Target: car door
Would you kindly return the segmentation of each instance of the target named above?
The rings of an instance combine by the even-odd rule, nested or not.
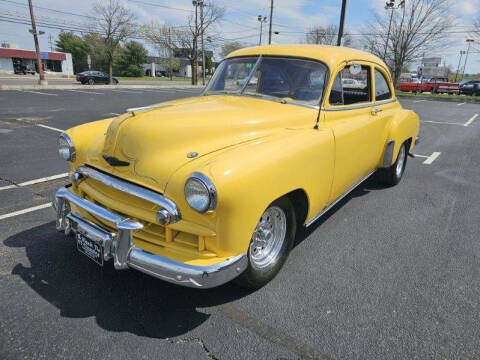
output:
[[[372,82],[372,68],[370,64],[365,62],[349,62],[337,69],[324,111],[325,125],[332,129],[335,139],[335,166],[330,198],[330,202],[334,201],[376,168],[378,162],[380,137],[384,128],[379,116],[371,115],[374,108]],[[349,79],[356,80],[357,86],[350,88],[341,79]]]
[[[376,128],[378,132],[378,139],[371,145],[375,146],[374,153],[377,154],[376,162],[377,166],[383,166],[383,157],[388,140],[388,131],[390,122],[392,121],[399,108],[399,104],[393,96],[393,88],[391,79],[387,71],[380,66],[374,65],[373,70],[373,81],[374,105],[370,112],[374,118],[373,120],[376,124]]]

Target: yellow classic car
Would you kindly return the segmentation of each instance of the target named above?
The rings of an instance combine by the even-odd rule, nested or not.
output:
[[[340,47],[309,45],[251,47],[235,51],[222,61],[201,96],[166,102],[146,107],[129,109],[123,115],[74,127],[61,134],[58,147],[60,158],[70,162],[71,185],[57,190],[54,203],[57,229],[75,237],[77,249],[101,265],[112,258],[115,269],[132,268],[172,283],[198,288],[214,287],[235,279],[241,285],[256,288],[263,286],[277,274],[291,250],[297,229],[302,226],[310,226],[343,197],[374,172],[378,172],[378,179],[389,186],[401,181],[409,153],[418,140],[419,118],[414,112],[402,108],[395,95],[389,70],[380,59],[366,52]]]

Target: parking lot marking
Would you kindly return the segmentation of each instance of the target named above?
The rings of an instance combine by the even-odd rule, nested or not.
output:
[[[412,102],[415,103],[427,101],[428,100],[423,99],[421,100],[416,100]]]
[[[41,124],[36,124],[36,126],[44,128],[55,131],[63,133],[65,131],[57,128],[56,128]]]
[[[107,115],[111,115],[118,116],[122,114],[117,113],[112,113],[114,112],[110,113]]]
[[[41,92],[35,91],[31,91],[23,90],[23,92],[38,94],[45,95],[54,96],[58,96],[58,94],[48,93]]]
[[[63,178],[68,177],[68,173],[61,173],[63,174],[51,175],[53,176],[44,177],[27,181],[18,184],[14,184],[1,187],[0,186],[0,191],[14,188],[23,187],[31,185],[49,181]]]
[[[464,125],[466,127],[467,127],[477,118],[479,114],[476,114],[472,116]]]
[[[461,106],[467,103],[465,102],[461,103],[458,103],[457,106]]]
[[[422,163],[425,164],[429,165],[431,164],[440,156],[441,152],[434,152]]]
[[[456,123],[447,122],[431,121],[425,120],[421,120],[421,122],[426,123],[443,124],[447,125],[451,125],[464,126],[464,124]]]
[[[121,90],[112,90],[112,92],[117,92],[130,93],[139,94],[144,92],[142,91],[137,91]]]
[[[16,216],[35,211],[51,207],[51,203],[48,203],[44,204],[21,210],[9,213],[2,215],[0,215],[0,220],[1,220]]]
[[[69,90],[67,91],[76,92],[82,93],[93,94],[104,95],[104,93],[95,92],[91,91],[77,90]]]

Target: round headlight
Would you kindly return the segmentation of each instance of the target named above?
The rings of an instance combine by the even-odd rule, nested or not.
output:
[[[64,133],[63,133],[59,135],[58,144],[58,152],[61,159],[68,161],[74,161],[75,159],[75,148],[72,141],[68,135]]]
[[[188,179],[185,185],[185,196],[188,203],[193,209],[201,213],[208,212],[206,211],[215,209],[217,197],[216,190],[212,182],[204,175],[200,173],[193,173]]]

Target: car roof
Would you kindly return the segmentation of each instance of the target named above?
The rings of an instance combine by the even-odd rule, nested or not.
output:
[[[242,56],[257,55],[270,55],[287,56],[307,58],[324,62],[332,69],[342,62],[350,60],[369,61],[380,65],[387,69],[385,63],[378,57],[370,53],[359,50],[346,47],[325,45],[297,44],[291,45],[273,45],[249,47],[240,49],[233,52],[228,55],[227,58]]]

